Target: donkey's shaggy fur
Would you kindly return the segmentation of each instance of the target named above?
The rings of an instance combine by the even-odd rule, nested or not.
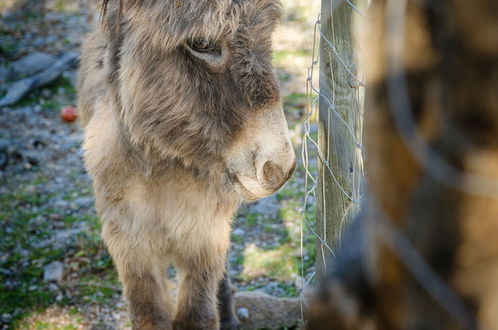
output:
[[[293,171],[295,160],[281,105],[278,86],[271,63],[271,34],[281,15],[280,4],[274,0],[104,0],[102,29],[90,35],[83,47],[79,88],[79,106],[85,130],[85,159],[88,170],[93,177],[97,208],[103,223],[103,238],[116,264],[129,304],[134,327],[142,329],[170,328],[187,329],[215,329],[219,327],[217,307],[217,288],[221,281],[220,297],[230,291],[223,280],[231,219],[240,202],[257,199],[273,193],[286,181]],[[177,309],[170,302],[164,271],[168,263],[174,263],[179,271],[181,283]],[[236,320],[227,301],[222,301],[222,327],[229,328],[235,326]]]

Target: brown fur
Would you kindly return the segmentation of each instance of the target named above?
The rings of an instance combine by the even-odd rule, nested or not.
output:
[[[91,34],[83,46],[79,87],[79,107],[85,130],[85,163],[93,178],[97,208],[103,223],[102,236],[114,260],[128,300],[134,329],[218,329],[217,292],[223,277],[232,216],[241,201],[258,199],[275,191],[288,179],[294,168],[294,156],[281,106],[278,87],[271,63],[271,34],[280,17],[280,5],[274,0],[251,0],[243,1],[221,0],[164,0],[120,1],[106,0],[103,4],[102,29]],[[174,263],[179,271],[181,283],[177,308],[171,302],[164,273],[168,263]],[[219,44],[220,50],[207,56],[194,51],[187,44],[201,38]],[[221,301],[225,328],[233,328],[236,324],[232,307]],[[225,279],[221,284],[220,292],[229,293]]]

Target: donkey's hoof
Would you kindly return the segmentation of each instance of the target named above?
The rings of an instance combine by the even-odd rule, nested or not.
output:
[[[234,318],[230,320],[222,320],[220,323],[220,330],[239,330],[240,328],[240,323],[238,319]]]

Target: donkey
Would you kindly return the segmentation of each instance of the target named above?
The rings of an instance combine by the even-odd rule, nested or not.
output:
[[[220,318],[217,297],[230,292],[224,270],[229,246],[231,220],[238,206],[274,193],[289,179],[295,167],[295,158],[271,61],[272,33],[281,16],[281,4],[275,0],[103,0],[101,28],[89,36],[82,48],[78,103],[85,132],[84,145],[86,167],[93,179],[97,210],[102,222],[102,237],[114,261],[128,301],[133,327],[137,329],[211,329],[234,328],[237,324],[229,298],[220,300]],[[180,283],[176,307],[171,298],[165,271],[169,263],[176,266]]]

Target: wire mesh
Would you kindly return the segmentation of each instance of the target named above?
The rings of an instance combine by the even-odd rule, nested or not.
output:
[[[316,276],[316,271],[305,275],[304,262],[304,230],[308,231],[317,239],[320,262],[326,270],[329,257],[335,257],[334,246],[333,242],[340,242],[340,236],[346,221],[358,211],[361,198],[362,166],[362,134],[363,118],[362,109],[365,84],[358,53],[351,53],[352,57],[344,58],[340,56],[342,42],[336,44],[326,36],[322,28],[321,14],[315,22],[311,63],[309,68],[306,84],[307,104],[302,147],[302,159],[306,173],[305,180],[305,193],[301,213],[301,277],[304,282],[301,286],[300,292],[302,312],[307,303],[304,290]],[[336,95],[336,84],[323,83],[323,77],[319,78],[321,57],[324,53],[329,57],[330,62],[338,63],[345,76],[349,76],[347,84],[353,91],[353,99],[349,100],[348,105],[349,111],[345,113],[338,110]],[[318,206],[325,218],[328,213],[326,208],[335,206],[328,205],[328,177],[343,196],[342,214],[334,221],[339,223],[336,237],[328,237],[328,221],[321,221],[316,229],[313,225],[315,214],[309,213],[308,204],[310,197],[319,202]],[[346,178],[336,173],[337,167],[335,163],[336,151],[330,141],[328,134],[334,134],[333,130],[336,125],[340,125],[348,135],[347,144],[352,152],[353,158],[351,167],[360,171]],[[332,30],[334,25],[332,10],[339,5],[347,5],[358,17],[363,17],[362,11],[350,1],[330,0],[328,17],[332,18],[325,24],[331,24]],[[312,170],[309,165],[313,157],[318,160],[319,170]],[[334,78],[337,67],[328,66],[328,75]],[[347,187],[343,184],[346,179]],[[335,39],[335,30],[332,34]]]

